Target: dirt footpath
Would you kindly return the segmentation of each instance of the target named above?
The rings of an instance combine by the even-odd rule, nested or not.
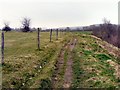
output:
[[[77,39],[74,39],[69,47],[69,54],[67,64],[66,71],[65,69],[64,81],[63,88],[69,88],[71,86],[73,74],[72,67],[73,62],[71,53],[76,44]]]
[[[61,88],[69,88],[71,86],[73,73],[72,68],[73,61],[72,58],[72,54],[71,56],[72,51],[76,44],[77,40],[78,39],[74,39],[70,41],[66,44],[64,46],[62,49],[58,58],[58,60],[56,64],[56,68],[52,79],[52,87],[55,88],[59,88],[59,86],[61,83],[62,81],[62,85]],[[67,62],[65,66],[66,66],[64,74],[62,78],[60,77],[60,73],[64,66],[65,63],[64,56],[66,48],[68,50],[67,54],[68,52]]]

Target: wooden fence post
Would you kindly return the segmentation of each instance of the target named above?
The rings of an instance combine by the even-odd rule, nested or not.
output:
[[[50,31],[50,41],[51,43],[52,35],[52,28]]]
[[[60,39],[62,34],[61,28],[59,32],[60,34]]]
[[[38,38],[37,36],[38,42],[38,50],[40,50],[40,28],[38,28]]]
[[[58,29],[56,29],[56,40],[58,40]]]
[[[4,64],[4,32],[2,30],[1,41],[1,49],[2,59],[1,63]]]

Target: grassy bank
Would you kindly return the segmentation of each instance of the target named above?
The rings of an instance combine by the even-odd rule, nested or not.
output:
[[[120,87],[119,84],[118,79],[116,73],[116,67],[110,63],[108,62],[115,62],[113,63],[117,65],[117,57],[112,56],[114,55],[109,54],[109,52],[103,48],[99,46],[99,44],[97,42],[98,40],[92,37],[91,36],[89,33],[79,34],[76,35],[78,40],[77,44],[73,52],[73,58],[74,62],[73,67],[73,82],[72,87],[75,88],[118,88]],[[119,72],[118,69],[117,72]],[[101,43],[103,43],[102,41]]]

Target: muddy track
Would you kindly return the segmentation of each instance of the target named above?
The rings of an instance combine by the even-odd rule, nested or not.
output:
[[[72,51],[76,44],[77,39],[74,39],[70,45],[69,47],[69,51],[68,55],[70,55],[68,57],[67,64],[64,76],[64,79],[63,88],[70,88],[72,82],[73,72],[72,68],[73,62],[71,52],[72,54]]]
[[[55,88],[59,88],[59,86],[62,88],[69,88],[71,86],[72,80],[72,72],[73,74],[72,70],[72,66],[73,62],[72,59],[72,55],[71,54],[73,49],[76,44],[76,41],[78,40],[74,39],[70,41],[66,44],[64,46],[62,49],[58,58],[58,60],[56,64],[56,68],[54,74],[53,73],[52,83],[52,87]],[[67,62],[65,63],[64,56],[66,50],[68,50],[68,51],[67,54],[68,52]],[[65,72],[64,74],[63,72],[63,77],[60,77],[61,72],[60,74],[61,70],[63,70],[64,64],[66,64],[65,66],[66,66],[64,73]],[[61,79],[62,78],[64,79]]]
[[[64,58],[65,50],[69,47],[70,41],[67,42],[69,43],[66,43],[63,47],[60,52],[60,55],[59,55],[55,68],[56,66],[55,71],[53,75],[52,82],[52,88],[58,88],[58,86],[60,81],[59,76],[60,78],[60,73],[64,65]]]

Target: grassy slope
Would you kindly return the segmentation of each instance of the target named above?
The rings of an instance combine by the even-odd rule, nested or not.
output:
[[[105,88],[110,88],[119,87],[117,77],[116,79],[115,72],[115,68],[110,65],[107,61],[110,60],[116,62],[117,58],[112,55],[109,54],[105,49],[100,47],[96,42],[97,42],[97,39],[94,38],[89,35],[89,33],[85,34],[77,34],[78,42],[73,52],[73,57],[74,63],[73,67],[74,75],[72,87],[78,88],[83,87],[88,88],[92,87]]]

